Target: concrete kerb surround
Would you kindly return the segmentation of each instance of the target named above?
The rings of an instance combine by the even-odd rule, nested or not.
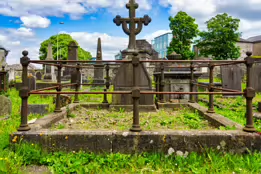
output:
[[[49,151],[76,151],[83,150],[88,152],[101,153],[131,153],[150,152],[167,153],[175,151],[179,153],[200,152],[204,151],[204,147],[230,152],[241,153],[245,153],[248,151],[261,151],[261,135],[258,133],[247,133],[242,131],[243,126],[237,124],[217,114],[211,114],[205,113],[206,109],[195,103],[188,103],[187,108],[199,110],[200,114],[204,113],[204,117],[216,126],[234,126],[239,130],[229,131],[223,131],[217,130],[209,131],[200,131],[196,130],[186,131],[144,131],[137,133],[126,131],[87,131],[61,130],[57,131],[47,130],[54,123],[66,117],[66,108],[63,108],[61,113],[52,114],[38,120],[33,124],[29,125],[32,129],[26,132],[17,132],[9,136],[11,144],[15,138],[17,143],[21,138],[25,141],[36,144],[40,144],[45,149]],[[71,104],[69,107],[71,111],[81,105],[86,108],[109,108],[108,104]],[[178,104],[165,104],[172,107]],[[163,107],[164,103],[160,105]]]

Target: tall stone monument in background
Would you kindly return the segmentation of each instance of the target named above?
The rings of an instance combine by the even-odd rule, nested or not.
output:
[[[44,74],[43,81],[50,82],[56,82],[56,77],[54,68],[55,68],[54,66],[46,65],[45,66],[45,71],[44,71],[45,73]],[[52,45],[50,42],[48,45],[47,56],[46,60],[52,60],[50,61],[54,60],[53,58]]]
[[[123,30],[129,37],[129,42],[128,47],[125,51],[126,59],[132,59],[133,53],[138,52],[136,45],[136,36],[142,31],[143,24],[147,26],[151,22],[151,18],[147,15],[142,18],[136,18],[136,9],[138,8],[138,4],[133,0],[129,0],[129,3],[126,4],[126,8],[129,9],[129,18],[122,18],[118,15],[113,19],[114,23],[118,26],[122,25]],[[133,84],[133,65],[130,63],[125,63],[120,66],[114,79],[113,84],[115,91],[128,91],[132,90]],[[142,91],[152,91],[152,81],[146,68],[144,64],[140,64],[137,70],[139,75],[137,81],[137,87]],[[132,94],[123,94],[121,95],[113,95],[112,105],[133,105]],[[140,105],[153,105],[153,95],[141,95],[139,102]],[[141,54],[139,54],[139,58],[141,59]]]
[[[104,86],[104,64],[101,62],[96,62],[96,64],[94,66],[94,74],[93,83],[96,84],[102,84],[99,86]],[[101,40],[102,39],[98,38],[97,49],[96,60],[98,61],[102,61],[102,53]]]
[[[68,46],[68,60],[76,60],[77,62],[78,58],[78,46],[76,42],[72,41],[71,41]],[[71,75],[73,72],[74,71],[77,69],[73,68],[66,67],[64,72],[63,74],[64,76],[62,78],[63,81],[67,81],[71,80]],[[69,62],[68,65],[76,65],[76,62]]]

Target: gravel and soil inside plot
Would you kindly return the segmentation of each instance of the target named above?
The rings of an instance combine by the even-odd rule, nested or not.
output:
[[[54,130],[61,130],[65,129],[76,130],[108,130],[127,131],[131,127],[133,114],[132,112],[125,112],[123,109],[118,112],[98,109],[87,109],[82,107],[72,112],[68,111],[67,118],[60,121],[53,125],[51,129]],[[191,111],[187,109],[181,109],[177,111],[171,110],[161,110],[157,112],[140,112],[140,124],[143,130],[149,131],[150,130],[158,130],[156,131],[165,130],[163,131],[170,130],[212,130],[217,128],[210,126],[209,122],[197,113]]]

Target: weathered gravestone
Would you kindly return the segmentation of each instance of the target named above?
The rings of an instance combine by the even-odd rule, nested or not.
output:
[[[96,62],[96,64],[94,66],[94,74],[93,83],[96,84],[101,84],[98,86],[104,86],[104,66],[102,62]],[[102,59],[102,55],[101,40],[102,39],[98,38],[97,49],[96,60],[101,61]],[[96,85],[93,86],[96,87]]]
[[[78,58],[78,47],[76,43],[77,42],[72,41],[68,46],[68,60],[76,60],[77,62]],[[69,81],[71,78],[71,74],[75,71],[77,70],[74,68],[72,68],[66,67],[64,72],[63,73],[62,80],[65,81]],[[76,65],[76,62],[69,62],[68,65]]]
[[[43,115],[48,113],[49,108],[49,104],[29,104],[28,107],[28,113],[31,114],[36,114]]]
[[[45,66],[45,73],[43,79],[44,81],[49,82],[56,82],[56,78],[54,68],[54,66],[46,65]],[[46,60],[54,60],[53,57],[52,50],[52,46],[50,42],[48,45],[48,49],[47,56]]]
[[[132,0],[127,3],[126,8],[129,9],[129,14],[130,14],[129,18],[121,18],[118,14],[114,20],[114,23],[118,26],[123,25],[122,27],[125,33],[129,35],[129,42],[128,49],[125,49],[126,59],[132,59],[134,53],[138,51],[136,48],[136,35],[140,33],[142,29],[143,25],[147,25],[151,22],[151,18],[147,15],[142,18],[136,18],[135,14],[138,7],[138,4],[133,0]],[[118,70],[113,82],[114,90],[117,91],[128,91],[132,90],[133,86],[133,66],[130,62],[125,64],[122,64]],[[144,64],[140,64],[137,69],[139,75],[137,78],[137,87],[142,91],[152,91],[152,81]],[[131,94],[123,94],[119,95],[113,95],[112,105],[131,105],[133,102]],[[140,97],[139,104],[142,105],[153,105],[154,101],[153,100],[153,95],[146,95],[142,94]],[[138,27],[135,25],[138,24]],[[129,30],[128,28],[129,25]]]
[[[15,80],[15,73],[14,69],[10,68],[8,72],[8,77],[9,75],[8,81],[10,82]]]
[[[42,73],[38,71],[36,74],[36,80],[42,80]]]
[[[75,72],[72,72],[71,77],[71,83],[77,83],[77,79],[79,79],[80,83],[81,84],[82,84],[82,74],[80,73],[81,74],[77,74],[76,70]],[[71,89],[75,89],[75,86],[71,86]],[[80,90],[82,86],[80,84],[80,88],[79,88]]]
[[[12,103],[10,99],[2,95],[0,95],[0,118],[3,117],[10,116],[12,112]]]
[[[36,78],[34,76],[30,75],[29,74],[28,81],[28,86],[30,91],[35,90],[36,90]]]
[[[250,78],[253,78],[251,79],[252,81],[252,86],[255,90],[257,92],[261,92],[261,64],[259,63],[255,63],[257,64],[254,64],[251,70],[251,73]]]
[[[242,91],[242,77],[243,73],[241,67],[237,65],[227,65],[225,66],[221,66],[221,70],[222,84],[222,88],[234,90]],[[240,95],[238,95],[222,95],[225,97],[236,97]],[[226,92],[225,90],[224,92]]]

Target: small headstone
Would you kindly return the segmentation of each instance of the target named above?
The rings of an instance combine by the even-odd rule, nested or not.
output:
[[[48,113],[49,108],[49,104],[29,104],[28,107],[28,113],[31,114],[36,114],[43,115]]]
[[[10,69],[8,73],[9,77],[8,81],[11,82],[9,81],[14,81],[15,79],[15,73],[14,69]]]
[[[42,73],[38,71],[36,74],[36,80],[42,80]]]
[[[237,65],[230,65],[226,66],[222,66],[221,69],[222,84],[222,88],[234,90],[242,91],[242,81],[241,83],[242,75],[242,69]],[[235,97],[239,95],[224,95],[222,96],[231,97]]]
[[[71,83],[77,83],[77,73],[75,72],[74,71],[71,75]],[[82,82],[82,76],[83,75],[79,74],[80,75],[79,78],[81,84]],[[75,89],[75,86],[71,86],[71,89]],[[81,90],[81,85],[80,88]]]
[[[250,78],[251,76],[252,80],[251,78],[252,81],[252,85],[254,86],[252,86],[255,90],[257,92],[261,92],[261,64],[255,64],[252,69],[251,72]]]
[[[2,95],[0,95],[0,107],[1,105],[0,110],[0,117],[3,117],[10,116],[12,112],[12,103],[10,99],[9,98]]]
[[[36,90],[36,78],[33,76],[29,76],[28,79],[28,83],[29,89],[30,91],[35,90]]]

